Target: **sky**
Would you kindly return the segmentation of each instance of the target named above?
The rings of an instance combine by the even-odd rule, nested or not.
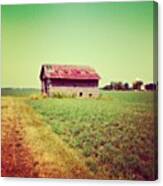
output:
[[[35,88],[40,88],[40,82],[39,77],[40,69],[42,64],[61,64],[88,65],[92,67],[101,75],[100,87],[112,81],[119,81],[132,83],[136,79],[141,79],[145,82],[153,82],[153,6],[153,2],[106,2],[104,3],[76,3],[17,5],[3,5],[1,9],[2,33],[2,87]]]

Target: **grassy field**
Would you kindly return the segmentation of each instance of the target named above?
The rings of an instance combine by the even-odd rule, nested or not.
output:
[[[40,90],[39,89],[31,88],[2,88],[1,91],[1,95],[4,96],[9,96],[20,97],[29,96],[35,94],[39,94],[40,92]]]
[[[150,180],[154,179],[155,171],[153,165],[155,164],[154,159],[155,158],[154,149],[155,138],[154,133],[156,125],[155,121],[157,117],[154,111],[154,94],[151,92],[102,92],[100,97],[97,99],[81,99],[67,98],[59,99],[55,98],[37,99],[27,99],[26,101],[36,112],[40,114],[45,122],[50,125],[53,132],[59,136],[63,141],[80,154],[85,157],[87,166],[94,173],[96,178],[113,179],[133,179]]]
[[[6,177],[21,177],[56,178],[94,178],[93,174],[85,164],[85,159],[76,151],[71,148],[61,140],[59,136],[52,131],[50,126],[45,123],[41,116],[34,111],[29,105],[25,104],[24,100],[28,98],[25,97],[7,96],[2,98],[2,113],[1,142],[2,146],[1,153],[2,157],[1,162],[1,176]]]

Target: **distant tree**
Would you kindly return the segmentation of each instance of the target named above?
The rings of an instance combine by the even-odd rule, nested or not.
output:
[[[118,90],[122,90],[123,89],[123,85],[121,81],[119,81],[119,83],[118,81],[116,85],[117,89]]]
[[[133,83],[133,89],[136,90],[141,90],[142,84],[143,86],[143,81],[139,80],[138,80],[134,82]]]
[[[126,83],[124,83],[124,90],[129,90],[129,85],[126,81]]]
[[[128,90],[129,88],[129,87],[128,83],[123,84],[121,81],[117,81],[119,82],[111,82],[110,85],[110,89],[117,90]]]
[[[112,90],[112,85],[108,85],[110,84],[106,85],[102,88],[105,90]]]
[[[112,89],[115,90],[116,88],[116,82],[111,82],[110,84]]]
[[[147,84],[143,87],[145,87],[145,90],[153,91],[157,89],[157,84],[155,83],[150,83],[148,84]]]

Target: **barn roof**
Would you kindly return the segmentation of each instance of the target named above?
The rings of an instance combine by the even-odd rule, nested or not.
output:
[[[99,80],[100,78],[100,77],[93,68],[92,68],[88,66],[67,65],[51,65],[45,64],[47,65],[42,65],[40,76],[40,79],[48,78],[55,79],[72,79],[91,80]]]

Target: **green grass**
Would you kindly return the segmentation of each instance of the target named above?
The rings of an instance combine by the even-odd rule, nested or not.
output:
[[[154,92],[101,92],[101,96],[97,99],[82,99],[66,98],[60,99],[54,98],[50,98],[39,100],[28,100],[28,102],[35,110],[41,114],[47,123],[51,126],[53,131],[59,135],[62,140],[69,144],[69,146],[75,149],[85,156],[88,167],[100,178],[125,179],[154,179],[154,151],[153,147],[154,143],[154,129],[156,124],[155,121],[156,116],[154,110]]]
[[[35,94],[39,95],[40,94],[40,90],[39,89],[31,88],[2,88],[1,91],[1,95],[4,96],[11,96],[20,97],[29,96]]]

